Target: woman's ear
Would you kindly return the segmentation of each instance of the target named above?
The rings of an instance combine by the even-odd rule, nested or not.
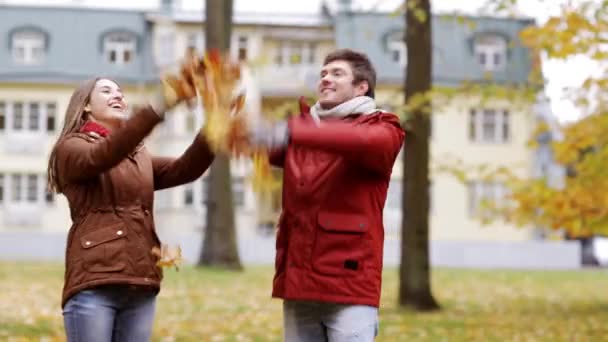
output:
[[[84,110],[85,113],[89,113],[91,112],[91,108],[90,104],[86,104],[88,105],[85,105]]]

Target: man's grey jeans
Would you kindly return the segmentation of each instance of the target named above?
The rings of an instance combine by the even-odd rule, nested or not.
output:
[[[364,305],[348,305],[303,301],[287,301],[283,302],[284,326],[284,337],[286,342],[317,342],[321,341],[334,342],[373,342],[378,332],[378,308]]]

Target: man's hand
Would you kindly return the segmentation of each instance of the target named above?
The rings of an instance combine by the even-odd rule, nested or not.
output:
[[[289,127],[286,120],[271,123],[264,121],[253,123],[248,127],[248,135],[250,144],[254,147],[263,148],[270,150],[280,149],[286,147],[289,141]]]

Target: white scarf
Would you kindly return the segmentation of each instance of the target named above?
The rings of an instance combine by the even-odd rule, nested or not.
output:
[[[351,114],[360,114],[364,115],[371,114],[378,111],[374,99],[366,96],[358,96],[329,109],[323,109],[318,102],[310,109],[310,113],[314,120],[318,124],[322,118],[342,118]]]

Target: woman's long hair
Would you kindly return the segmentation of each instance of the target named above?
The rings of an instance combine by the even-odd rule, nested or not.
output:
[[[98,77],[98,78],[89,79],[80,85],[73,93],[71,97],[65,113],[63,127],[60,134],[52,148],[48,163],[47,174],[48,190],[54,192],[61,193],[62,191],[61,187],[57,178],[56,151],[58,145],[69,133],[78,132],[87,118],[87,114],[85,112],[85,107],[89,102],[91,94],[97,82],[102,78]]]

